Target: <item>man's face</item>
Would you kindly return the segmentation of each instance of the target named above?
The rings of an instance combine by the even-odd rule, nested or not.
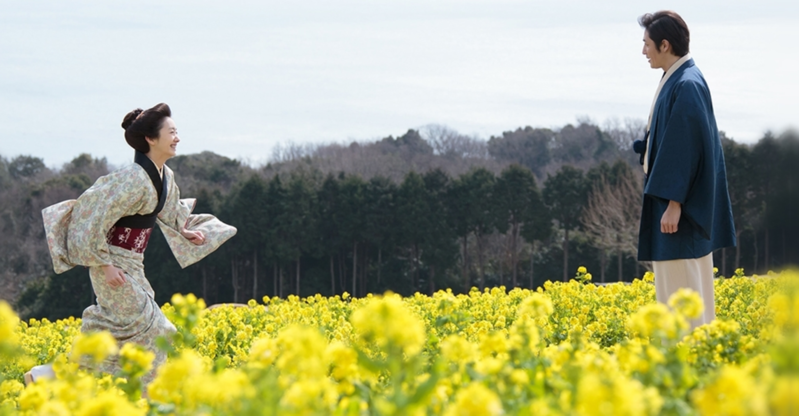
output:
[[[668,50],[661,51],[655,43],[649,36],[648,32],[645,30],[644,37],[644,44],[642,53],[648,58],[651,68],[660,68],[666,71],[666,63],[669,52]],[[667,49],[664,46],[663,49]]]

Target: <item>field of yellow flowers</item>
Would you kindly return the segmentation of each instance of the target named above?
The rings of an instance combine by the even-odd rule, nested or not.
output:
[[[740,269],[734,277],[715,279],[717,321],[690,331],[687,320],[701,313],[700,297],[690,292],[678,292],[667,306],[655,303],[651,272],[630,284],[594,285],[583,267],[569,283],[549,283],[537,291],[497,288],[457,296],[448,291],[402,298],[392,293],[358,299],[347,296],[251,300],[247,307],[223,307],[207,310],[201,298],[177,295],[162,308],[179,332],[161,344],[171,355],[147,387],[140,380],[150,369],[153,354],[129,344],[121,347],[106,333],[80,335],[80,319],[21,322],[8,305],[0,302],[0,415],[215,415],[219,414],[266,415],[620,415],[692,414],[795,415],[799,409],[799,273],[792,270],[766,276],[744,276]],[[22,375],[33,366],[51,362],[58,377],[24,386]],[[88,369],[110,356],[118,356],[123,370],[117,375],[92,374]]]

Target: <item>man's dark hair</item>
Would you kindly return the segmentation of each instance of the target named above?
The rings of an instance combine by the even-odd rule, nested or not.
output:
[[[675,56],[682,57],[689,53],[690,34],[686,23],[678,14],[672,11],[660,11],[653,14],[648,13],[641,16],[638,20],[639,24],[646,30],[650,39],[652,39],[659,51],[663,40],[667,40],[670,44]]]

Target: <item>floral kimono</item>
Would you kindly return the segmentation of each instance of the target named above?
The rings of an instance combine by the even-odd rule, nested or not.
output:
[[[153,369],[165,361],[165,354],[155,347],[157,337],[175,332],[175,326],[168,321],[155,301],[153,289],[144,274],[143,253],[154,224],[158,224],[181,267],[185,268],[210,254],[236,233],[236,229],[207,214],[191,214],[196,200],[180,198],[172,170],[164,166],[163,180],[152,161],[144,154],[136,152],[135,163],[100,178],[76,200],[68,200],[46,208],[42,212],[47,240],[56,273],[62,273],[76,266],[88,267],[97,304],[84,309],[81,332],[108,330],[122,344],[132,342],[143,346],[156,353]],[[114,265],[125,273],[126,283],[114,289],[106,283],[103,265]],[[205,243],[197,246],[181,235],[182,228],[193,231],[200,230],[205,236]],[[112,357],[101,365],[98,370],[114,374],[119,370],[117,359]],[[146,384],[155,376],[152,370],[143,380]]]

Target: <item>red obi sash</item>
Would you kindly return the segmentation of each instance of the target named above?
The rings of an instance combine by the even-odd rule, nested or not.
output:
[[[152,230],[152,228],[131,228],[114,226],[107,232],[107,243],[111,245],[132,251],[138,253],[143,253],[147,246]]]

